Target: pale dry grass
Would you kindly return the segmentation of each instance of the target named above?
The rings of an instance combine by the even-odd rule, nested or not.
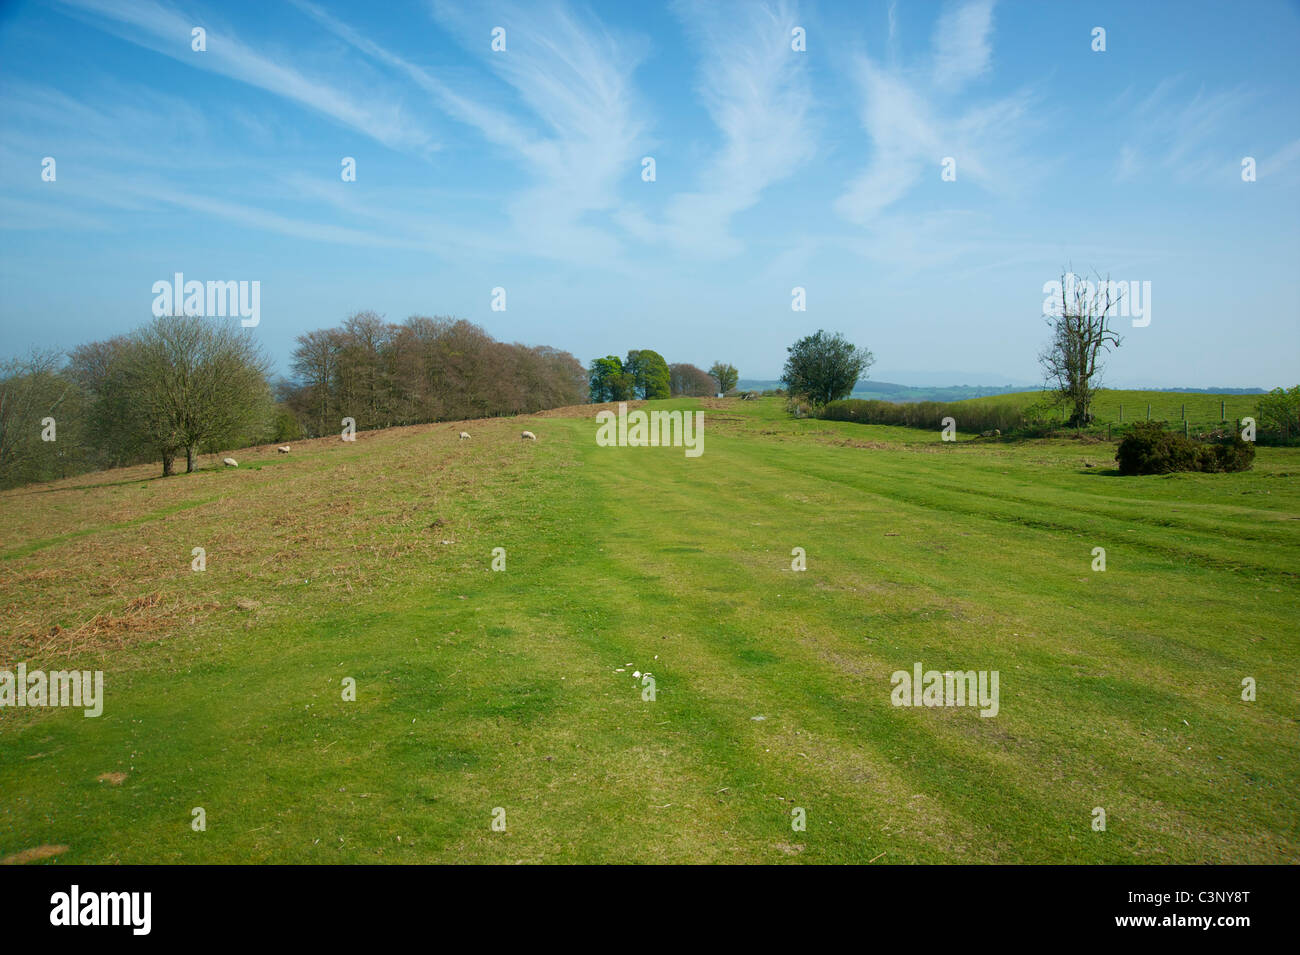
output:
[[[66,845],[46,844],[23,850],[0,859],[0,865],[21,865],[39,861],[59,855],[68,851],[70,847]]]
[[[462,561],[462,545],[487,524],[511,520],[490,507],[495,489],[524,482],[551,450],[519,440],[519,431],[530,427],[544,446],[548,429],[534,418],[593,415],[602,406],[580,406],[512,419],[481,419],[360,432],[348,443],[335,436],[295,442],[287,456],[270,444],[231,452],[241,467],[228,469],[213,455],[193,474],[160,479],[157,465],[131,467],[0,493],[0,663],[110,652],[223,620],[226,627],[293,611],[309,588],[339,602],[382,587],[406,574],[423,574],[438,561]],[[208,566],[202,574],[190,569],[193,547],[204,547]],[[256,611],[239,610],[239,600],[257,601]],[[470,431],[473,441],[458,441],[461,430]],[[322,595],[316,592],[308,603],[316,607]]]

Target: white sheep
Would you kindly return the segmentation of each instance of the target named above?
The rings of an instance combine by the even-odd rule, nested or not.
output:
[[[223,464],[228,467],[233,467],[237,468],[238,464],[236,460],[228,457],[223,459]]]
[[[462,431],[459,434],[459,440],[465,440],[470,438],[470,434],[466,432]]]
[[[521,433],[521,438],[525,440],[537,440],[536,436],[533,432],[525,430]]]

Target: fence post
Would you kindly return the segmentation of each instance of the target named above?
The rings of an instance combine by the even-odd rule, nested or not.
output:
[[[1147,405],[1147,412],[1146,417],[1149,422],[1151,415],[1151,406],[1149,402]]]
[[[1185,403],[1181,407],[1181,417],[1186,421]]]
[[[1188,422],[1184,417],[1183,421],[1184,425],[1184,437],[1188,436]]]
[[[1221,399],[1221,423],[1226,421],[1226,401]]]

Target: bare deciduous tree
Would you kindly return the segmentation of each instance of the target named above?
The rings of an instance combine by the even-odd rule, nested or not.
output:
[[[322,434],[337,427],[342,415],[355,418],[360,429],[434,421],[518,414],[582,402],[586,391],[586,372],[570,353],[550,348],[498,342],[476,324],[447,317],[412,316],[400,325],[388,323],[373,313],[365,312],[350,317],[342,327],[299,335],[291,363],[297,380],[285,397],[311,434]]]
[[[1080,427],[1093,422],[1092,401],[1100,385],[1102,365],[1106,351],[1119,347],[1121,340],[1112,325],[1122,294],[1118,284],[1094,274],[1097,281],[1085,280],[1066,270],[1061,279],[1059,304],[1046,319],[1053,332],[1051,340],[1039,357],[1047,380],[1071,411],[1069,426]]]
[[[315,330],[299,336],[292,357],[291,366],[300,383],[300,414],[305,418],[309,431],[315,434],[323,434],[337,423],[334,404],[334,390],[339,368],[339,358],[342,347],[339,334],[334,330]]]
[[[188,472],[194,469],[197,452],[251,433],[269,409],[268,363],[253,339],[227,322],[183,315],[159,317],[132,336],[122,355],[124,383],[130,396],[128,429],[162,456],[164,476],[174,473],[174,459],[183,451],[186,455]]]
[[[676,396],[711,397],[720,390],[720,385],[715,378],[693,364],[685,363],[677,363],[669,366],[671,395]]]
[[[40,458],[49,456],[49,450],[40,439],[43,418],[54,417],[75,385],[58,374],[61,357],[57,352],[34,351],[26,358],[0,363],[0,482],[5,484],[37,479],[41,475]]]

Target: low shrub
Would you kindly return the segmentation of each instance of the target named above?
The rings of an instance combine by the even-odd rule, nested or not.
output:
[[[1227,441],[1206,446],[1203,451],[1211,452],[1207,457],[1214,466],[1203,467],[1203,471],[1234,472],[1249,470],[1252,466],[1255,456],[1255,444],[1242,439],[1239,434],[1234,433]]]
[[[1165,474],[1184,471],[1231,472],[1247,470],[1253,465],[1255,446],[1234,433],[1222,441],[1211,443],[1197,441],[1166,429],[1164,422],[1143,422],[1135,424],[1119,445],[1115,456],[1121,475]]]

